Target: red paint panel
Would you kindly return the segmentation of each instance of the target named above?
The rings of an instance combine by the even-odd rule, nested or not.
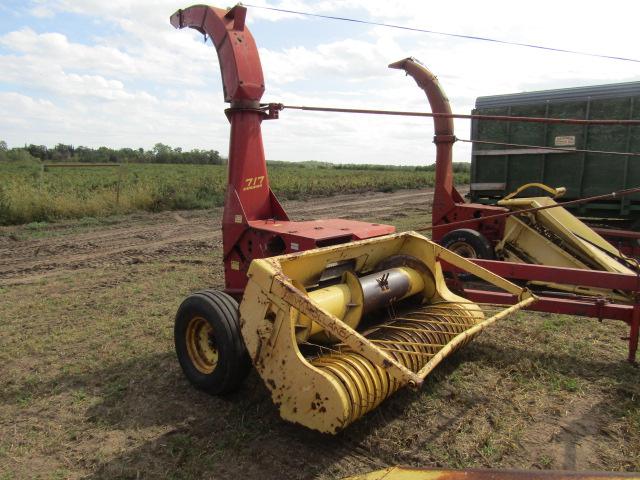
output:
[[[395,229],[393,226],[366,222],[342,219],[322,219],[318,220],[297,222],[291,221],[280,221],[266,220],[250,221],[249,225],[253,228],[278,234],[288,234],[295,237],[306,238],[316,241],[329,239],[339,237],[350,236],[353,240],[364,239],[394,233]]]

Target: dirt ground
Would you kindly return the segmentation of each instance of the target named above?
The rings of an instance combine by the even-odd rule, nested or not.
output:
[[[591,470],[640,470],[640,370],[625,362],[624,324],[525,312],[497,324],[435,371],[420,392],[400,391],[366,417],[336,436],[320,435],[281,421],[259,377],[253,373],[239,392],[224,398],[211,397],[191,388],[182,375],[173,351],[173,316],[179,303],[191,290],[222,287],[220,209],[135,215],[104,220],[0,228],[0,463],[0,479],[63,478],[127,479],[148,478],[196,479],[201,478],[336,478],[393,465]],[[429,223],[431,191],[401,191],[288,202],[285,206],[293,219],[344,217],[392,223],[402,230]]]

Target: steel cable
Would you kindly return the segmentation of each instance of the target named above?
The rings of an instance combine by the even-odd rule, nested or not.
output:
[[[366,20],[312,13],[273,7],[252,5],[252,4],[243,3],[242,5],[248,7],[306,16],[354,23],[371,25],[422,33],[472,40],[481,41],[513,46],[570,54],[613,60],[640,63],[640,59],[594,53],[546,46],[542,45],[504,40],[481,36],[446,32],[432,30],[414,27],[410,27]]]

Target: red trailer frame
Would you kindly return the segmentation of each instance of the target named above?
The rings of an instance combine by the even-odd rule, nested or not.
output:
[[[635,363],[639,340],[640,324],[640,304],[637,293],[640,289],[640,276],[607,272],[515,263],[488,260],[472,259],[473,262],[507,279],[550,282],[566,284],[599,287],[606,285],[610,288],[634,293],[635,302],[631,305],[613,302],[601,297],[597,298],[563,293],[544,292],[527,310],[596,318],[600,320],[607,319],[622,321],[629,326],[629,343],[628,358],[629,362]],[[458,290],[467,298],[476,302],[485,303],[513,304],[517,302],[517,298],[505,293],[474,288],[468,288],[454,276],[453,288]],[[445,269],[450,272],[459,273],[457,269],[450,265],[445,265]]]

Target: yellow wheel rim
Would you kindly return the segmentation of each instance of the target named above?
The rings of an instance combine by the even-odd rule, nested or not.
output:
[[[187,326],[186,333],[186,342],[188,354],[192,363],[199,372],[206,374],[210,374],[215,370],[218,360],[218,352],[213,328],[205,318],[200,316],[196,316],[191,318]]]
[[[474,248],[470,245],[464,242],[456,242],[447,247],[451,251],[465,258],[477,258],[477,254]]]

